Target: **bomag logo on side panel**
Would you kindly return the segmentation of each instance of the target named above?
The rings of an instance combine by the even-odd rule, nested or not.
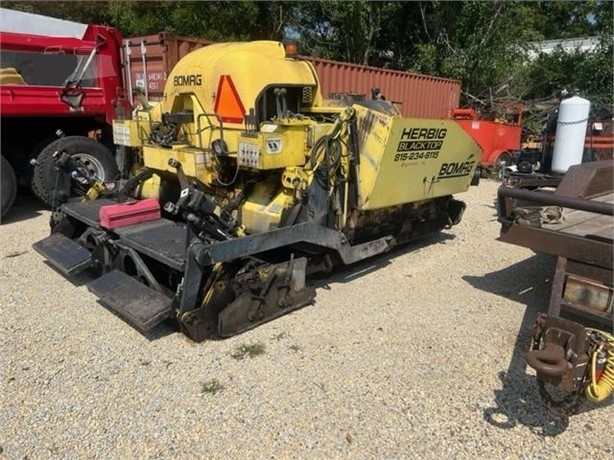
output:
[[[436,159],[442,147],[447,134],[447,128],[404,128],[400,136],[401,140],[398,144],[397,153],[394,158],[394,161],[401,161],[427,159]]]
[[[444,163],[442,164],[437,177],[439,179],[457,178],[459,177],[468,176],[473,168],[476,162],[474,161],[470,161],[466,162],[462,162]]]
[[[202,86],[202,75],[178,75],[174,76],[173,82],[174,86]]]

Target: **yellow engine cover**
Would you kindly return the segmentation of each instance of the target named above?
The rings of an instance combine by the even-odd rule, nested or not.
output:
[[[390,116],[355,104],[358,120],[360,161],[359,170],[360,209],[367,210],[420,201],[467,191],[480,158],[481,148],[454,120],[413,119]]]
[[[194,94],[208,115],[216,112],[224,123],[224,129],[243,128],[244,116],[250,108],[254,107],[257,99],[265,88],[277,85],[308,87],[312,88],[311,104],[320,105],[322,100],[317,74],[310,62],[286,58],[283,43],[272,41],[239,42],[218,43],[194,50],[181,59],[175,66],[167,79],[163,101],[159,104],[161,112],[173,112],[174,100],[182,94]]]

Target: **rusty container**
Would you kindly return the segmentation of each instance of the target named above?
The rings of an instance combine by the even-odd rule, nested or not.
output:
[[[450,118],[453,110],[459,106],[460,100],[461,82],[456,80],[355,64],[327,60],[308,56],[301,56],[301,58],[310,61],[314,66],[319,78],[324,98],[335,98],[344,93],[349,93],[355,96],[363,96],[369,100],[372,96],[371,91],[373,87],[378,88],[385,99],[396,105],[404,116],[408,117],[431,118]]]
[[[396,105],[404,116],[424,118],[451,118],[453,109],[459,107],[461,86],[461,82],[457,80],[329,60],[308,56],[299,56],[314,65],[319,78],[323,96],[329,98],[347,97],[371,99],[373,86],[379,88],[384,98]],[[124,43],[124,60],[126,72],[126,85],[129,90],[138,87],[145,89],[148,100],[157,102],[162,98],[167,76],[178,61],[189,52],[215,42],[204,39],[178,36],[167,33],[128,38]]]
[[[179,60],[188,53],[198,48],[214,43],[208,40],[190,37],[176,36],[166,32],[156,34],[129,38],[124,40],[123,53],[126,87],[130,90],[140,87],[144,90],[149,101],[161,101],[164,92],[167,76]]]

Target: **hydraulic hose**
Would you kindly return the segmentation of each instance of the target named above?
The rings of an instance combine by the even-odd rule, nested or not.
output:
[[[586,328],[588,332],[593,332],[601,335],[605,340],[592,355],[591,362],[591,380],[585,391],[586,397],[593,402],[601,402],[611,395],[614,391],[614,336],[599,330]],[[606,347],[606,362],[601,377],[597,380],[597,361],[599,353]]]

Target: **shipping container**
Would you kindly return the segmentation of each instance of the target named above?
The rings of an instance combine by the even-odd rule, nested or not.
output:
[[[130,91],[138,87],[144,90],[149,101],[160,101],[163,95],[167,77],[175,65],[183,56],[196,49],[214,43],[208,40],[197,38],[178,36],[164,32],[162,33],[125,39],[123,51],[126,87]]]
[[[384,97],[396,105],[404,116],[427,118],[451,118],[453,109],[459,107],[461,86],[461,82],[456,80],[355,64],[334,61],[307,56],[299,56],[314,65],[319,78],[323,96],[327,98],[337,98],[346,96],[370,99],[372,95],[371,90],[375,87],[379,89]],[[203,39],[178,36],[166,33],[125,39],[124,54],[127,72],[126,77],[128,89],[139,87],[145,89],[148,100],[158,102],[162,98],[167,76],[179,59],[191,51],[215,42]]]
[[[371,89],[376,86],[385,98],[396,105],[404,116],[411,117],[434,118],[450,118],[453,110],[459,106],[461,85],[460,81],[394,70],[328,60],[306,56],[301,56],[314,65],[319,78],[324,97],[333,97],[338,94],[346,92],[371,98]]]

